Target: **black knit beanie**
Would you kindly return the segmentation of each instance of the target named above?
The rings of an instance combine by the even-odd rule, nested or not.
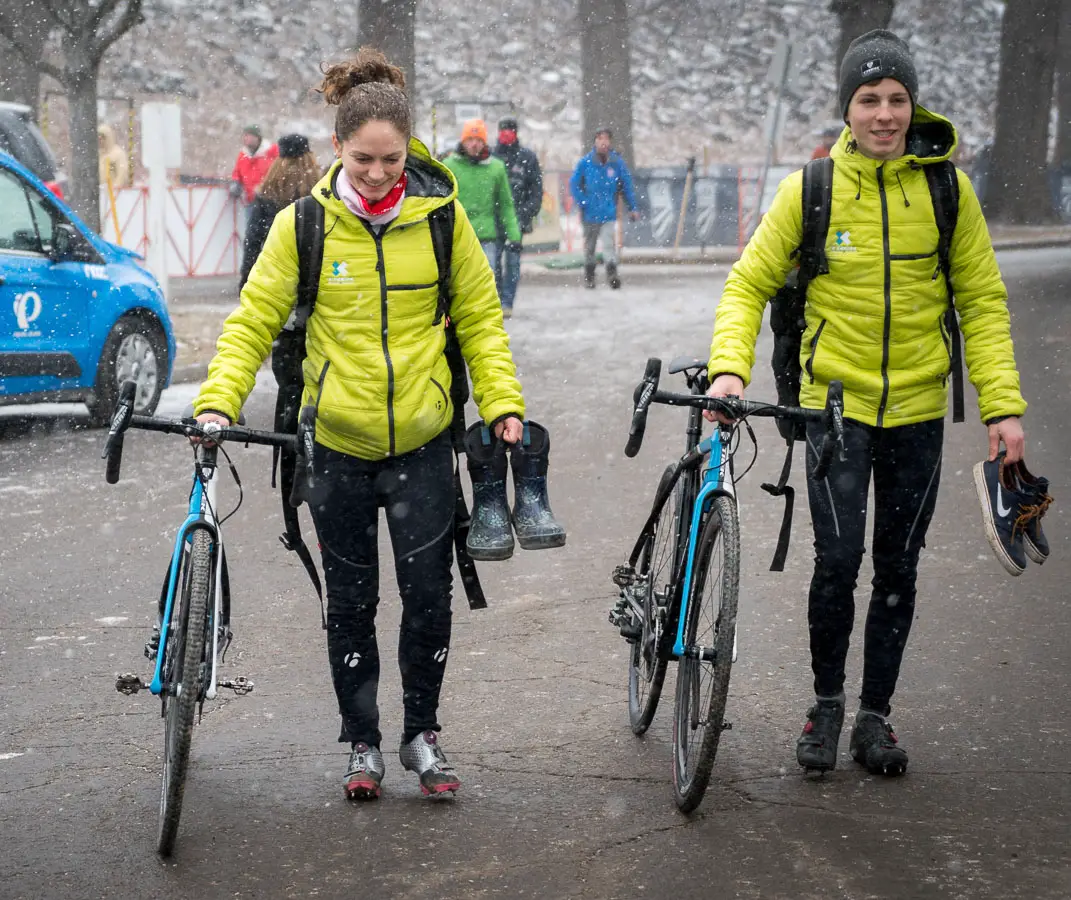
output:
[[[288,134],[280,137],[277,143],[279,154],[282,158],[294,158],[302,156],[310,152],[310,146],[308,140],[304,135],[296,134]]]
[[[891,78],[901,83],[909,93],[913,107],[917,103],[918,83],[917,74],[908,44],[891,32],[883,29],[876,29],[860,36],[851,42],[842,61],[839,76],[839,102],[845,121],[851,99],[860,86],[885,78]]]

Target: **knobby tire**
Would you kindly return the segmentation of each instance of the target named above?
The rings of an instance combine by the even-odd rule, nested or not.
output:
[[[179,608],[173,615],[166,648],[165,667],[174,666],[164,679],[165,690],[173,691],[174,686],[181,685],[178,697],[169,692],[165,700],[165,748],[161,790],[157,852],[165,858],[172,853],[179,825],[195,715],[203,691],[206,657],[207,620],[212,596],[212,537],[206,529],[196,529],[193,534],[179,583]]]
[[[673,497],[664,502],[655,525],[654,534],[649,537],[642,551],[637,569],[637,580],[647,579],[644,601],[644,619],[641,623],[641,638],[629,647],[628,690],[630,726],[636,735],[642,735],[648,730],[658,706],[668,666],[668,657],[658,652],[661,641],[655,627],[656,591],[668,592],[674,572],[675,559],[674,554],[679,552],[681,541],[681,499],[686,476],[682,476],[675,485]],[[671,465],[663,474],[655,497],[660,495],[664,484],[674,471]]]
[[[697,543],[691,593],[688,601],[685,646],[700,645],[714,649],[714,662],[684,657],[679,660],[672,740],[674,793],[678,807],[686,814],[698,807],[707,789],[723,726],[730,678],[738,604],[740,552],[738,519],[735,501],[728,496],[716,496],[712,502],[709,516]]]

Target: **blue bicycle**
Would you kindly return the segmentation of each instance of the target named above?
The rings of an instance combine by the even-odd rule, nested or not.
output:
[[[168,419],[132,415],[137,387],[128,381],[122,387],[102,457],[107,458],[106,479],[112,485],[119,479],[125,430],[132,427],[197,438],[192,486],[186,518],[178,532],[159,600],[159,622],[145,648],[145,655],[154,665],[152,680],[147,684],[134,673],[119,674],[115,689],[128,696],[145,689],[160,698],[166,728],[156,852],[166,857],[173,851],[180,818],[195,715],[222,687],[241,695],[252,691],[254,682],[242,676],[218,681],[218,667],[233,637],[230,627],[230,591],[221,525],[230,516],[220,517],[217,509],[218,454],[223,453],[241,490],[234,466],[221,446],[224,440],[292,449],[302,459],[311,460],[312,422],[311,410],[304,412],[297,436],[199,423],[194,418]]]
[[[836,452],[843,454],[843,396],[840,382],[830,384],[825,410],[804,409],[732,398],[718,399],[706,396],[709,383],[704,361],[682,357],[669,364],[669,374],[684,373],[689,394],[658,391],[662,361],[649,359],[643,381],[637,386],[626,455],[633,458],[640,449],[651,403],[689,407],[685,455],[664,470],[656,489],[654,503],[626,564],[617,567],[612,576],[620,596],[609,617],[630,645],[628,687],[630,725],[641,736],[654,719],[670,659],[678,662],[672,741],[674,794],[679,809],[689,813],[699,805],[707,787],[722,731],[730,727],[724,718],[732,663],[736,660],[736,627],[740,572],[740,532],[735,484],[747,473],[734,474],[734,458],[743,429],[755,440],[748,417],[775,417],[800,422],[816,420],[825,423],[826,433],[814,473],[823,478]],[[708,438],[702,438],[703,410],[721,413],[735,423],[718,426]]]

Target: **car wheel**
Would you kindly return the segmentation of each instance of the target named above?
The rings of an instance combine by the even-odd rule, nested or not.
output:
[[[113,412],[122,383],[128,380],[134,381],[136,385],[134,412],[139,415],[152,415],[157,406],[165,383],[167,368],[167,349],[161,330],[154,320],[129,315],[117,322],[106,340],[98,365],[93,395],[87,402],[93,424],[101,426],[108,423]]]

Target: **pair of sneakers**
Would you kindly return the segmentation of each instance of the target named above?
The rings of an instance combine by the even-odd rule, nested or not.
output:
[[[974,477],[982,512],[983,525],[992,550],[1005,569],[1012,575],[1020,575],[1025,569],[1029,560],[1041,565],[1049,556],[1049,544],[1041,528],[1041,520],[1052,502],[1048,479],[1032,475],[1021,460],[1011,465],[1005,461],[1005,452],[1001,450],[996,460],[979,462],[974,466]]]
[[[860,709],[852,729],[850,741],[850,752],[853,759],[873,774],[894,776],[903,774],[907,770],[908,755],[900,746],[892,726],[881,713]],[[823,773],[836,768],[839,741],[845,713],[844,696],[839,697],[819,698],[808,712],[808,720],[797,743],[797,761],[806,771]]]
[[[438,733],[429,730],[400,745],[399,755],[403,768],[417,773],[424,796],[435,798],[452,797],[461,786],[460,780],[448,762],[440,745]],[[353,747],[344,781],[344,787],[347,797],[352,800],[369,800],[379,798],[381,791],[381,783],[385,773],[385,763],[379,747],[359,742]]]

